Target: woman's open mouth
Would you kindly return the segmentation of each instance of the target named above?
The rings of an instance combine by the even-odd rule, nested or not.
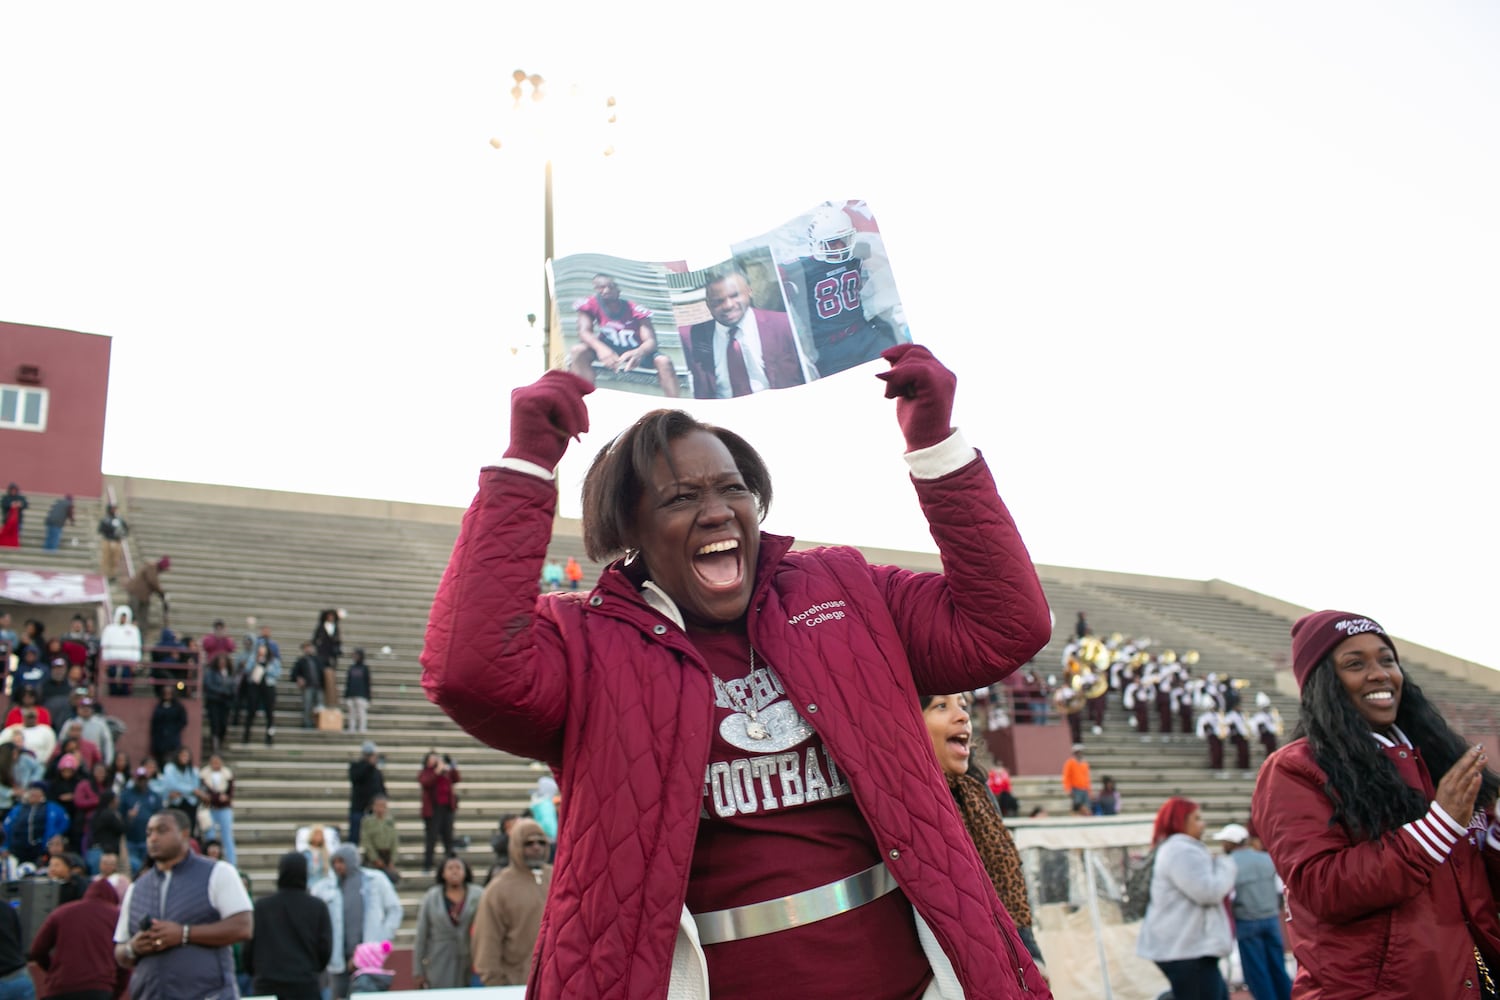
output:
[[[743,579],[740,542],[736,539],[725,539],[705,544],[695,551],[693,559],[694,570],[704,586],[712,590],[729,590],[738,587]]]

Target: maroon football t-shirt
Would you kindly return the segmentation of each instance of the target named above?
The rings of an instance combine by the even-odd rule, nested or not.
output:
[[[686,903],[692,913],[705,913],[779,898],[820,886],[867,869],[881,860],[874,839],[825,744],[783,692],[775,667],[756,654],[753,672],[745,636],[695,633],[692,638],[715,676],[715,724]],[[838,996],[914,1000],[924,993],[932,974],[917,937],[911,905],[899,890],[838,916],[769,934],[704,946],[714,1000],[764,997],[779,992],[803,996]]]

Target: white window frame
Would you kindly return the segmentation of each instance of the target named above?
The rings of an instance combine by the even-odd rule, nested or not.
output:
[[[12,420],[6,419],[0,414],[0,428],[36,432],[46,432],[49,404],[49,391],[45,388],[34,386],[14,384],[0,384],[0,392],[13,391],[17,393],[16,419]],[[39,422],[33,425],[24,421],[28,395],[36,395],[40,400],[38,411]]]

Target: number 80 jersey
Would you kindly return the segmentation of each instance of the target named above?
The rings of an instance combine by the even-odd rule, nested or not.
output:
[[[861,296],[864,280],[862,264],[858,259],[835,263],[819,261],[810,257],[802,257],[787,265],[787,276],[791,294],[799,300],[796,307],[799,313],[805,308],[815,346],[821,347],[844,338],[854,329],[866,324]]]

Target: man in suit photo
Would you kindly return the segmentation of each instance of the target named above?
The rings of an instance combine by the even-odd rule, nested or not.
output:
[[[705,286],[705,301],[712,318],[683,331],[683,351],[689,365],[695,398],[726,398],[805,383],[806,377],[795,337],[786,313],[755,308],[751,283],[743,272],[735,267],[712,273]]]

